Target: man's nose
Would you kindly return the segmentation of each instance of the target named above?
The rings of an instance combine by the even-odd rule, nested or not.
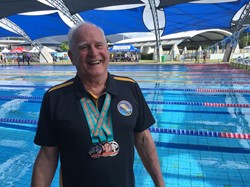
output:
[[[90,46],[89,51],[89,55],[94,57],[98,55],[98,49],[94,46]]]

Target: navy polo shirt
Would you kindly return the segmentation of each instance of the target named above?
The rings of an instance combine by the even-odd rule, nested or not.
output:
[[[42,103],[37,130],[34,142],[39,145],[44,146],[58,146],[60,153],[60,158],[63,182],[63,187],[118,187],[134,187],[134,179],[133,167],[134,157],[134,133],[143,131],[155,123],[155,121],[142,94],[138,84],[131,78],[112,75],[108,74],[105,92],[111,94],[111,103],[110,105],[114,139],[119,145],[119,154],[113,157],[106,157],[95,159],[91,158],[88,152],[92,143],[89,128],[80,101],[81,98],[85,97],[88,93],[85,89],[78,76],[59,85],[53,87],[45,93]],[[98,105],[101,109],[105,94],[98,99]]]

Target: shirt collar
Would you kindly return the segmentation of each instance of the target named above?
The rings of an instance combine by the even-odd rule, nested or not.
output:
[[[87,91],[84,87],[78,75],[77,74],[74,78],[74,87],[78,98],[80,99],[87,96],[88,92]],[[116,95],[118,94],[118,90],[116,84],[117,84],[112,74],[108,73],[108,79],[107,77],[106,87],[105,91],[109,93],[111,95],[117,96]]]

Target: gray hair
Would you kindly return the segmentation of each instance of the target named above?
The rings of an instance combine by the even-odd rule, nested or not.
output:
[[[69,49],[72,50],[73,50],[74,42],[75,42],[73,37],[75,33],[76,30],[80,27],[84,25],[91,25],[95,27],[99,30],[100,30],[103,36],[104,40],[106,40],[105,37],[105,36],[104,32],[102,28],[92,23],[88,22],[81,22],[77,24],[72,27],[69,31],[67,37],[68,35]]]

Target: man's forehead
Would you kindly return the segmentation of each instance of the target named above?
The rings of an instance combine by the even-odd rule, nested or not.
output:
[[[101,44],[106,45],[106,42],[102,41],[104,40],[96,41],[98,40],[93,40],[91,41],[80,41],[76,42],[79,43],[76,45],[81,46],[86,45],[97,44]]]
[[[98,42],[102,42],[106,40],[105,37],[104,37],[102,32],[98,29],[94,27],[91,28],[93,29],[88,29],[84,28],[77,30],[74,34],[74,38],[78,40],[80,39],[80,40],[87,42],[91,40],[92,41]]]
[[[97,34],[97,33],[101,35],[102,35],[102,34],[101,30],[97,28],[98,27],[91,25],[88,24],[80,26],[78,29],[76,29],[75,33],[78,34],[76,33],[86,34],[90,34],[94,33]]]

